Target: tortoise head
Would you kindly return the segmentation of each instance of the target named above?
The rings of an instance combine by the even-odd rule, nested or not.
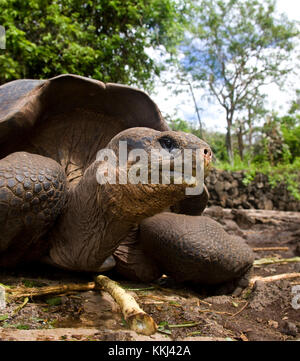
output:
[[[203,190],[204,178],[208,173],[212,156],[211,150],[208,144],[194,135],[182,132],[168,131],[159,131],[147,128],[140,127],[125,130],[116,135],[109,143],[106,149],[101,150],[97,156],[98,163],[97,174],[97,180],[100,185],[99,198],[102,207],[109,205],[111,211],[120,217],[132,220],[132,218],[138,220],[160,212],[167,207],[182,199],[188,194],[200,194]]]

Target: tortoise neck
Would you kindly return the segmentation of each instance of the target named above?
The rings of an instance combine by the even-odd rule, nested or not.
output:
[[[111,213],[111,208],[101,194],[104,189],[97,182],[96,176],[97,166],[97,162],[94,162],[86,171],[78,184],[69,190],[68,199],[66,206],[56,225],[51,233],[52,242],[52,246],[49,254],[52,262],[58,266],[66,269],[97,272],[102,264],[108,256],[112,255],[116,248],[132,227],[135,222],[129,220],[119,219],[116,215]]]

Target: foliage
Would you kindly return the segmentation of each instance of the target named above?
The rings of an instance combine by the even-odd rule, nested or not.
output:
[[[298,133],[294,134],[294,131],[291,126],[297,124],[299,120],[296,107],[294,113],[280,118],[273,114],[273,118],[269,117],[263,127],[259,129],[261,137],[258,138],[252,149],[246,153],[243,159],[240,158],[238,151],[234,151],[234,162],[230,163],[227,155],[224,134],[219,132],[204,130],[204,135],[203,139],[210,145],[214,154],[215,166],[216,168],[229,171],[244,171],[244,176],[243,183],[246,185],[250,184],[258,173],[262,173],[268,176],[269,183],[271,187],[275,187],[282,183],[284,183],[289,191],[296,200],[300,200],[300,190],[299,186],[300,176],[300,156],[298,156],[300,140],[298,137],[294,144],[294,140]],[[173,130],[189,132],[194,134],[199,137],[199,129],[195,129],[185,121],[179,118],[168,123]],[[289,130],[289,138],[285,138],[280,127]],[[291,138],[294,139],[290,144],[285,140]],[[298,129],[297,125],[294,129]]]
[[[175,47],[181,38],[183,27],[185,6],[174,0],[87,0],[83,2],[79,0],[0,0],[0,24],[6,28],[6,50],[0,50],[0,84],[12,80],[20,78],[47,78],[64,73],[72,73],[97,79],[108,82],[116,82],[128,84],[136,84],[145,88],[151,88],[151,77],[160,72],[160,66],[147,53],[147,49],[154,48],[163,48],[171,54],[175,52]]]
[[[285,142],[281,128],[281,125],[274,115],[272,117],[268,116],[266,119],[266,121],[261,130],[262,138],[260,142],[254,147],[254,152],[258,155],[253,157],[254,161],[265,161],[270,162],[271,165],[274,165],[280,162],[288,163],[291,157],[289,146]]]
[[[294,39],[299,33],[294,23],[289,21],[283,16],[279,17],[275,16],[275,3],[271,0],[258,1],[254,0],[203,0],[194,2],[194,17],[190,22],[190,26],[185,45],[182,49],[185,54],[183,65],[184,69],[193,76],[193,80],[198,82],[199,86],[206,87],[226,111],[227,129],[226,143],[229,159],[232,160],[233,156],[231,137],[231,128],[235,121],[236,112],[243,110],[254,98],[260,100],[263,96],[261,89],[263,85],[274,82],[279,83],[291,69],[286,64],[294,45]],[[257,109],[261,112],[261,106]]]
[[[298,116],[298,125],[294,126],[293,129],[284,124],[283,124],[281,129],[285,143],[287,144],[291,152],[291,156],[293,160],[297,157],[300,157],[300,119]]]
[[[219,160],[224,161],[229,161],[227,156],[225,143],[224,134],[220,132],[214,131],[203,130],[203,136],[200,135],[200,129],[195,128],[191,126],[188,122],[179,118],[173,119],[167,116],[166,119],[171,129],[177,131],[181,131],[191,133],[204,140],[209,144],[214,154]]]
[[[168,122],[171,129],[175,131],[192,132],[192,129],[189,124],[185,121],[179,118],[173,119],[169,119],[167,116],[166,119]]]
[[[229,161],[227,152],[226,151],[226,147],[224,135],[223,133],[215,131],[206,131],[208,130],[204,131],[204,138],[206,142],[210,145],[213,152],[215,158],[221,161]]]
[[[234,157],[234,164],[218,160],[216,165],[218,168],[230,171],[244,170],[244,177],[243,182],[246,186],[253,181],[257,173],[262,173],[268,175],[269,184],[274,187],[283,182],[296,200],[300,200],[300,189],[299,185],[300,179],[300,161],[299,146],[300,142],[299,131],[299,114],[288,115],[280,118],[273,114],[272,117],[268,117],[264,125],[261,129],[261,137],[257,139],[256,143],[253,147],[253,155],[249,151],[242,161],[236,151]],[[294,113],[296,113],[297,108],[294,107]]]
[[[286,184],[287,189],[292,195],[295,199],[300,201],[300,191],[299,187],[300,175],[300,157],[296,157],[292,163],[279,163],[272,166],[268,161],[262,162],[254,162],[248,163],[246,159],[246,161],[242,161],[237,154],[233,165],[228,162],[217,161],[216,168],[225,170],[230,171],[237,171],[244,170],[244,176],[243,183],[246,185],[250,184],[254,179],[257,173],[261,173],[267,175],[270,186],[273,188],[277,186],[281,183]]]
[[[276,119],[281,125],[281,129],[284,141],[288,145],[291,156],[292,161],[297,157],[300,157],[300,91],[296,91],[296,100],[293,100],[289,111],[287,116],[280,117],[276,117]]]

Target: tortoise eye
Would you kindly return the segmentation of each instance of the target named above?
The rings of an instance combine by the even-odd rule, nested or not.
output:
[[[168,136],[165,136],[161,138],[160,137],[159,142],[163,149],[168,150],[166,151],[171,152],[173,149],[178,147],[177,142],[172,138]]]

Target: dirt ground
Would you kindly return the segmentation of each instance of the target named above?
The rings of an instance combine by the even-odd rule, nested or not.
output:
[[[7,304],[6,308],[0,310],[0,340],[177,340],[300,340],[300,307],[295,307],[296,295],[294,286],[300,285],[300,278],[287,279],[268,283],[258,280],[252,290],[225,286],[215,287],[192,287],[176,284],[168,278],[163,278],[153,284],[137,284],[119,279],[113,272],[108,275],[118,281],[134,296],[142,308],[151,315],[159,326],[157,334],[150,336],[143,336],[129,330],[118,306],[107,292],[99,291],[91,291],[33,298],[24,305],[24,299]],[[282,250],[255,250],[256,259],[269,257],[288,258],[300,256],[300,213],[250,210],[232,210],[213,207],[206,210],[206,214],[219,221],[229,233],[241,235],[253,249],[265,247],[286,247]],[[94,280],[91,274],[77,274],[64,272],[52,268],[44,267],[38,269],[32,268],[0,272],[0,282],[6,285],[32,287],[69,283],[86,283]],[[290,262],[257,266],[252,269],[250,276],[269,276],[287,273],[300,273],[300,262]]]

